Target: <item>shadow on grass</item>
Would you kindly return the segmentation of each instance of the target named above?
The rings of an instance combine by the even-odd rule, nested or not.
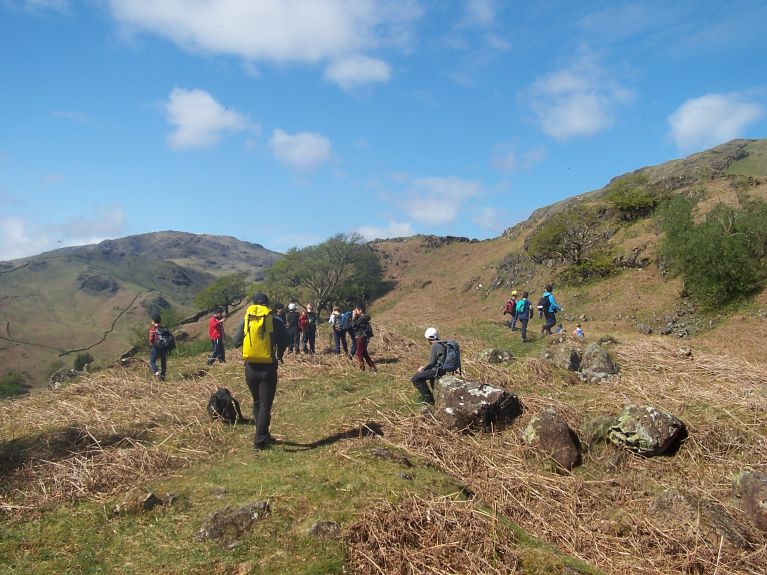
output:
[[[359,427],[339,432],[329,436],[310,443],[301,443],[285,440],[276,440],[276,444],[287,446],[286,452],[295,452],[309,450],[335,443],[340,440],[379,436],[384,436],[383,430],[381,425],[375,422],[367,422]]]
[[[126,447],[131,446],[149,430],[145,427],[127,430],[99,436],[92,434],[86,430],[75,426],[66,426],[44,434],[5,441],[0,444],[0,477],[17,470],[29,461],[34,459],[38,460],[55,461],[66,459],[78,454],[95,453],[109,447],[121,446]]]

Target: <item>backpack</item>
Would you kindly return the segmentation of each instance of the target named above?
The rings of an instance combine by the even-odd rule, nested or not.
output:
[[[516,315],[516,305],[514,301],[512,300],[508,300],[505,305],[504,312],[506,314]]]
[[[461,367],[460,345],[456,341],[452,340],[445,340],[439,342],[445,346],[445,354],[442,363],[439,367],[446,372],[453,373],[457,371],[462,374]]]
[[[243,324],[244,332],[242,358],[247,363],[265,364],[274,362],[272,339],[274,328],[273,319],[269,308],[255,303],[247,308]]]
[[[550,311],[551,303],[550,298],[544,294],[539,300],[537,306],[538,310],[545,313]]]
[[[175,337],[169,328],[165,327],[159,326],[156,331],[155,345],[159,351],[164,351],[169,353],[175,349],[176,345]]]
[[[241,412],[239,402],[235,399],[227,388],[219,388],[215,393],[210,396],[207,408],[207,412],[211,419],[221,421],[230,424],[234,424],[244,419]]]
[[[339,326],[340,330],[347,331],[351,328],[351,323],[352,312],[348,311],[341,314],[339,322]]]
[[[529,301],[530,300],[522,299],[517,302],[516,307],[516,315],[521,319],[529,318],[529,314],[531,305]]]

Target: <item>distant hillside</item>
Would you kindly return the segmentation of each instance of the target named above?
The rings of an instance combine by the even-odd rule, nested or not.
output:
[[[700,213],[720,202],[734,203],[742,192],[754,198],[767,199],[767,140],[737,140],[689,157],[618,176],[599,190],[573,196],[555,204],[537,209],[528,219],[507,229],[500,238],[480,242],[457,238],[410,237],[376,242],[374,246],[381,256],[387,278],[395,287],[377,302],[372,311],[386,323],[405,322],[412,324],[414,335],[435,322],[448,333],[474,335],[466,325],[474,321],[503,322],[502,307],[512,289],[529,291],[534,302],[540,296],[544,283],[554,281],[557,294],[567,312],[559,316],[569,330],[584,316],[590,333],[620,333],[626,330],[669,334],[673,336],[694,335],[713,346],[749,360],[757,359],[762,352],[751,342],[767,337],[767,293],[756,294],[755,301],[739,314],[701,314],[684,294],[680,280],[669,276],[657,263],[658,230],[652,216],[622,222],[606,197],[618,181],[640,175],[650,193],[662,195],[685,194],[698,198]],[[611,228],[603,245],[608,276],[569,286],[560,279],[567,265],[555,260],[535,261],[526,249],[527,239],[553,215],[585,205],[594,206]]]
[[[177,315],[195,312],[190,305],[195,294],[221,275],[242,272],[250,282],[262,279],[264,271],[281,255],[259,245],[241,241],[235,238],[164,231],[104,241],[95,245],[63,248],[31,257],[0,264],[0,374],[9,371],[22,372],[30,383],[39,385],[48,373],[53,362],[61,361],[70,368],[78,351],[88,350],[98,361],[115,358],[129,347],[135,329],[144,329],[151,311],[174,308]]]

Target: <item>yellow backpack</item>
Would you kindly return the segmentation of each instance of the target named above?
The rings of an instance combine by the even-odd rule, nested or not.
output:
[[[244,320],[244,334],[242,355],[245,362],[252,363],[270,363],[274,362],[272,341],[273,329],[273,320],[270,309],[262,305],[255,304],[248,307]]]

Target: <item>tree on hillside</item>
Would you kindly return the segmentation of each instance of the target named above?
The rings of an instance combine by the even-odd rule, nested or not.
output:
[[[228,315],[230,306],[237,305],[247,297],[247,284],[245,280],[245,274],[241,273],[236,273],[220,277],[196,295],[194,301],[196,306],[201,309],[208,309],[218,306],[222,306],[226,315]]]
[[[334,302],[341,301],[349,302],[358,299],[370,299],[380,291],[382,271],[378,257],[363,241],[362,237],[356,234],[347,235],[339,234],[319,244],[299,249],[295,248],[290,250],[268,270],[265,285],[267,291],[275,297],[303,299],[313,301],[319,310],[328,310]]]
[[[683,277],[688,291],[704,305],[712,308],[753,292],[762,285],[767,277],[767,205],[764,201],[742,199],[736,207],[720,203],[708,212],[703,220],[696,224],[693,214],[694,200],[681,196],[675,196],[659,212],[658,219],[665,234],[660,246],[661,257],[667,262],[672,272]]]
[[[534,259],[539,261],[552,258],[563,259],[575,265],[580,265],[589,252],[609,237],[610,230],[603,225],[598,209],[591,206],[576,206],[576,207],[553,215],[543,222],[528,238],[525,245],[526,250]]]
[[[630,221],[649,216],[659,205],[660,194],[652,189],[647,174],[635,173],[616,178],[608,187],[605,199],[615,207],[622,219]]]

